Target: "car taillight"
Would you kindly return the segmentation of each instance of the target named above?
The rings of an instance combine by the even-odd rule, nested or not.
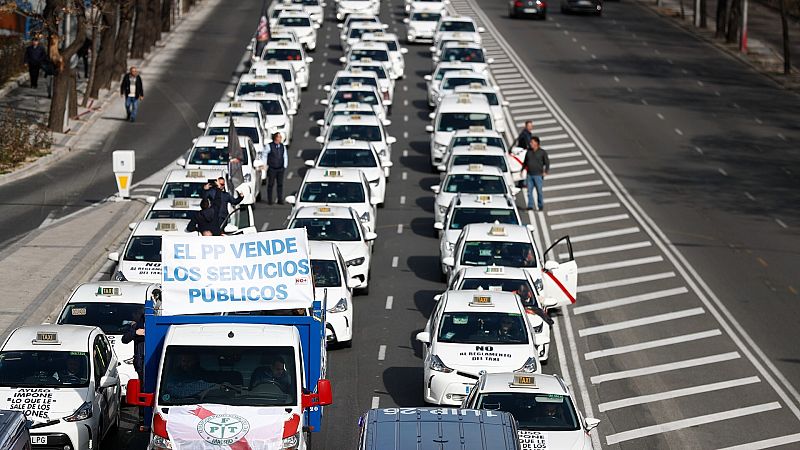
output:
[[[389,92],[387,91],[383,91],[383,98],[384,100],[388,100],[390,99]]]
[[[536,0],[536,5],[542,8],[543,8],[547,6],[546,3],[540,0]]]
[[[163,418],[160,414],[156,413],[153,417],[152,432],[156,435],[163,438],[168,439],[167,426],[167,421],[163,419]]]
[[[517,0],[519,1],[515,1],[514,6],[517,7],[522,7],[523,5],[522,1],[521,1]]]

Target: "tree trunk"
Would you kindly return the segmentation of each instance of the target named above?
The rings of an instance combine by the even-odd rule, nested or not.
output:
[[[71,118],[77,118],[78,114],[77,93],[77,70],[70,70],[70,75],[68,81],[69,84],[68,89],[69,96],[68,97],[68,116]]]
[[[173,0],[162,0],[161,17],[161,32],[170,32],[172,23],[172,18]]]
[[[147,11],[148,29],[148,40],[149,48],[151,48],[160,40],[161,34],[161,0],[148,0],[147,6],[148,12]]]
[[[97,98],[100,89],[109,87],[113,68],[113,59],[115,48],[117,30],[118,12],[118,7],[117,2],[106,1],[103,5],[101,23],[101,36],[100,47],[95,58],[98,60],[97,69],[92,89],[89,93],[92,98]]]
[[[789,34],[787,15],[787,6],[786,4],[787,0],[780,0],[780,8],[782,28],[782,36],[784,63],[784,75],[790,75],[792,70],[791,65],[791,56]]]
[[[716,25],[715,38],[721,38],[725,35],[726,31],[726,21],[728,5],[728,0],[718,0],[717,6],[716,17]]]
[[[119,76],[127,71],[127,58],[130,42],[131,31],[133,27],[134,9],[134,0],[123,0],[120,6],[120,12],[119,29],[115,45],[114,63],[111,78],[112,84]]]
[[[730,6],[728,9],[728,15],[726,18],[726,43],[732,43],[737,42],[738,34],[741,22],[740,18],[741,10],[741,0],[730,0]]]
[[[147,43],[147,4],[148,0],[135,0],[135,24],[133,30],[133,37],[131,49],[131,58],[136,59],[142,59],[148,48]]]
[[[700,28],[704,28],[703,29],[707,28],[707,0],[700,0],[700,12],[699,10],[700,18]]]
[[[97,55],[98,29],[97,25],[99,18],[95,16],[93,11],[92,14],[93,16],[91,21],[92,27],[92,33],[91,37],[92,43],[92,47],[90,51],[90,55],[91,61],[89,71],[89,78],[87,81],[87,85],[82,102],[82,106],[86,107],[92,91],[93,89],[97,67]]]
[[[52,96],[48,120],[48,128],[55,132],[63,132],[65,125],[65,114],[67,110],[67,101],[70,91],[69,87],[72,71],[68,66],[68,61],[76,54],[78,49],[83,45],[83,39],[77,39],[60,51],[61,37],[59,33],[59,23],[62,19],[63,11],[75,10],[77,21],[77,36],[86,36],[86,21],[83,1],[48,0],[44,9],[43,18],[47,28],[50,32],[48,44],[49,55],[54,67]]]

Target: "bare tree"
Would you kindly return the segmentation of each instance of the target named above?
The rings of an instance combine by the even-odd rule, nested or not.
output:
[[[121,0],[119,19],[119,28],[115,45],[114,63],[112,71],[112,81],[127,71],[127,61],[131,35],[133,27],[134,13],[134,6],[135,0]]]
[[[100,89],[109,88],[113,67],[113,60],[116,42],[119,4],[119,0],[105,0],[97,4],[101,11],[100,34],[100,45],[95,59],[97,60],[96,70],[91,88],[87,94],[93,98],[97,98]]]
[[[147,22],[147,4],[148,0],[135,0],[135,24],[133,28],[133,36],[131,48],[131,58],[138,59],[143,58],[149,47],[147,44],[146,34]]]
[[[782,38],[784,58],[784,65],[783,69],[785,75],[790,75],[792,70],[791,67],[791,56],[789,34],[787,15],[788,15],[788,8],[786,4],[787,0],[780,0],[780,8],[782,28]]]

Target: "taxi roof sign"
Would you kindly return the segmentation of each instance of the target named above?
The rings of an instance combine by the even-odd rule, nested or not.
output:
[[[329,177],[338,177],[342,176],[342,172],[340,170],[330,169],[332,170],[327,170],[324,172],[324,176]]]
[[[500,275],[505,273],[504,267],[502,266],[490,266],[486,267],[485,272],[487,274],[500,274]]]
[[[491,201],[491,195],[485,194],[481,194],[476,197],[476,201],[477,201],[481,203],[487,203]]]
[[[493,225],[490,229],[489,231],[489,235],[494,236],[506,236],[507,234],[506,229],[504,226],[498,225]]]
[[[322,206],[316,208],[315,214],[331,214],[332,212],[331,208],[326,206]]]
[[[487,129],[483,126],[470,126],[469,129],[470,132],[485,132],[486,130]]]
[[[475,295],[472,300],[473,301],[468,304],[471,306],[493,306],[491,299],[491,296],[485,295]]]
[[[202,170],[196,169],[191,169],[186,172],[186,177],[189,178],[203,178],[204,174]]]
[[[361,105],[357,102],[348,102],[346,105],[347,108],[353,109],[358,107]]]
[[[97,296],[119,296],[121,295],[121,291],[119,287],[109,287],[99,286],[96,293]]]
[[[349,138],[342,140],[343,144],[351,145],[355,143],[355,139]]]
[[[172,207],[175,208],[187,208],[189,207],[189,203],[187,199],[174,198],[172,202]]]
[[[354,82],[350,83],[352,87],[356,87],[357,88],[362,87],[362,83],[360,82]]]
[[[477,151],[481,151],[486,150],[486,144],[482,143],[470,143],[469,148],[471,150]]]
[[[518,375],[514,374],[513,380],[510,384],[511,387],[520,387],[533,388],[537,388],[534,376],[530,375]]]
[[[484,168],[483,164],[469,164],[468,169],[468,171],[474,172],[475,171],[482,171],[485,169]]]
[[[175,222],[158,222],[155,228],[158,231],[177,231],[177,226]]]
[[[469,84],[469,88],[472,89],[478,89],[483,87],[483,85],[481,83],[473,82]]]
[[[227,136],[223,135],[217,135],[219,136],[215,136],[214,141],[216,143],[223,143],[227,141]]]
[[[36,338],[32,342],[32,344],[37,345],[43,345],[60,344],[57,332],[51,331],[39,331],[36,334]]]
[[[369,63],[373,61],[371,57],[364,57],[360,59],[361,62],[365,62]]]
[[[242,107],[242,103],[237,101],[235,101],[229,103],[229,107],[234,108],[240,108]]]

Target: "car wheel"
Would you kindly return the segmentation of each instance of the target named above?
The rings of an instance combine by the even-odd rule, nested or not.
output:
[[[368,287],[358,289],[358,295],[365,296],[369,295],[369,285],[366,286]]]

